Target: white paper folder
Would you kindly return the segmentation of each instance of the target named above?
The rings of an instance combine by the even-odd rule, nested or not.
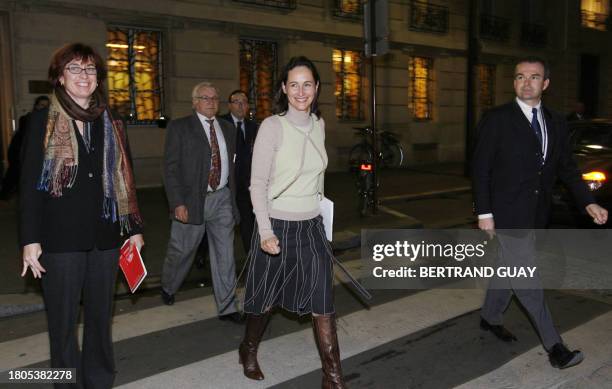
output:
[[[334,203],[326,197],[322,197],[324,198],[320,202],[320,213],[322,217],[327,240],[331,242],[333,234],[333,225],[334,207]]]

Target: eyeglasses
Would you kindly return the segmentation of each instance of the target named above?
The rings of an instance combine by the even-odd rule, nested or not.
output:
[[[77,65],[71,65],[66,68],[70,73],[75,74],[81,74],[84,70],[87,75],[95,75],[97,74],[97,70],[95,66],[90,66],[83,68]]]
[[[219,99],[218,97],[200,96],[195,96],[194,98],[199,100],[207,104],[212,103],[216,103],[220,100]]]
[[[239,100],[232,100],[231,103],[234,104],[241,106],[247,106],[248,104],[248,102],[247,101]]]

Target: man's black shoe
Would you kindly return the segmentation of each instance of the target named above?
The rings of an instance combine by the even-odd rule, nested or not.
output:
[[[233,313],[225,315],[219,316],[219,320],[224,321],[230,321],[236,324],[240,324],[244,323],[245,319],[244,315],[238,312],[233,312]]]
[[[161,296],[162,300],[165,305],[173,305],[175,301],[174,296],[174,295],[169,294],[162,288],[161,292]]]
[[[493,325],[489,323],[485,320],[481,318],[480,324],[480,328],[485,331],[491,331],[495,336],[501,340],[506,342],[517,341],[517,338],[509,331],[502,325]]]
[[[553,347],[549,353],[549,360],[552,366],[556,368],[563,369],[571,367],[583,362],[584,356],[581,351],[577,350],[571,351],[562,343],[556,343]]]

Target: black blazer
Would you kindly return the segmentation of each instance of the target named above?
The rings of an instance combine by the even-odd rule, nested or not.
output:
[[[578,117],[578,114],[574,111],[566,116],[567,121],[573,121],[586,120],[588,119],[585,114],[582,114],[582,117]]]
[[[548,135],[548,148],[546,160],[543,165],[541,147],[533,129],[516,101],[495,108],[485,113],[478,126],[472,164],[473,191],[476,214],[493,213],[496,228],[545,228],[550,214],[553,187],[558,176],[573,194],[579,206],[583,207],[594,202],[593,196],[583,182],[572,155],[565,118],[543,107],[544,116]]]
[[[245,134],[244,140],[236,128],[236,164],[235,171],[238,194],[242,194],[247,193],[248,201],[250,201],[250,197],[248,194],[250,182],[253,148],[258,129],[256,122],[244,118],[243,123]],[[228,113],[219,117],[227,121],[235,127],[231,113]]]
[[[194,111],[192,115],[170,121],[168,125],[165,143],[164,164],[164,184],[169,204],[170,218],[174,219],[174,209],[180,205],[185,205],[188,210],[188,224],[200,224],[204,222],[203,216],[211,159],[211,149],[202,124]],[[235,187],[234,166],[236,135],[236,128],[224,120],[218,120],[227,147],[229,167],[229,175],[228,186],[232,193],[232,202],[234,217],[238,224],[239,216],[235,198]]]
[[[43,145],[48,113],[48,109],[31,113],[27,123],[22,158],[22,167],[20,181],[20,242],[22,246],[31,243],[40,243],[44,252],[67,252],[91,250],[95,247],[102,249],[118,248],[128,236],[142,232],[138,225],[128,234],[121,237],[119,223],[102,218],[103,196],[103,184],[102,180],[104,139],[103,130],[103,119],[101,115],[94,123],[91,135],[91,152],[87,153],[80,133],[74,128],[77,137],[79,165],[75,182],[72,188],[64,188],[62,197],[54,198],[49,193],[35,189],[41,174],[44,157]]]

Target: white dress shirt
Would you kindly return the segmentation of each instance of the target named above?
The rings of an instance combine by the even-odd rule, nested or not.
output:
[[[219,149],[221,160],[221,170],[220,181],[219,185],[216,190],[221,189],[228,185],[229,173],[229,164],[228,153],[226,143],[223,134],[222,130],[216,117],[208,118],[201,114],[197,112],[197,115],[204,128],[205,134],[207,138],[210,146],[210,128],[209,124],[206,120],[214,120],[213,124],[215,129],[216,136],[219,147]],[[208,187],[209,192],[214,190],[209,186]],[[212,164],[212,155],[211,157],[211,166]]]
[[[542,132],[542,148],[543,158],[545,161],[547,154],[547,139],[548,141],[547,133],[547,129],[542,110],[542,106],[541,101],[534,107],[530,106],[521,100],[517,96],[516,101],[525,116],[531,124],[533,117],[532,109],[536,108],[538,113],[538,117],[537,119],[540,125]]]

